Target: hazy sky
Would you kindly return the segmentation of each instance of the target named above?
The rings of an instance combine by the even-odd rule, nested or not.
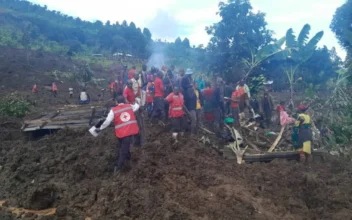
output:
[[[207,26],[218,21],[219,17],[215,14],[218,10],[218,0],[29,0],[32,2],[47,6],[52,10],[58,10],[66,14],[73,16],[77,16],[83,19],[92,21],[97,20],[105,21],[110,20],[111,22],[127,20],[129,22],[133,21],[137,27],[146,27],[150,29],[154,38],[173,40],[178,36],[189,38],[192,45],[207,44],[209,38],[204,29]],[[311,35],[323,29],[325,34],[319,46],[326,45],[330,48],[335,46],[340,56],[345,57],[345,52],[340,48],[334,35],[329,28],[333,15],[337,7],[341,6],[346,0],[250,0],[255,10],[259,10],[266,13],[266,18],[269,29],[274,30],[278,38],[284,36],[287,29],[292,27],[295,32],[299,32],[305,23],[309,23],[312,28]]]

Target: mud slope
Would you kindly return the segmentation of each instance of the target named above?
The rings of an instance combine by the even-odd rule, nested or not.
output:
[[[64,130],[35,142],[25,142],[21,140],[3,140],[0,144],[0,200],[5,198],[10,206],[38,209],[57,207],[56,216],[40,217],[32,216],[31,219],[83,219],[90,216],[93,220],[116,219],[200,219],[204,220],[221,219],[333,219],[349,219],[352,215],[352,169],[350,164],[334,161],[323,163],[316,163],[306,166],[295,162],[277,161],[265,164],[250,164],[239,166],[232,161],[226,161],[214,151],[200,145],[191,139],[185,139],[173,146],[169,136],[156,126],[149,130],[149,144],[140,149],[133,149],[131,171],[122,173],[118,178],[113,175],[113,166],[116,141],[112,130],[107,130],[98,138],[92,138],[84,131]],[[10,218],[6,213],[0,211],[0,219]]]

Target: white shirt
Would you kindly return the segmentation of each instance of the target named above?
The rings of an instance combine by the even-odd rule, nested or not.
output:
[[[80,100],[83,101],[87,101],[88,100],[88,96],[86,92],[81,92],[80,95]]]
[[[101,124],[100,130],[102,130],[109,126],[114,119],[114,113],[111,109],[106,119],[102,125]],[[132,107],[133,112],[134,112],[138,111],[140,106],[138,106],[140,105],[136,103],[131,105]],[[124,104],[120,104],[118,105],[122,105]]]

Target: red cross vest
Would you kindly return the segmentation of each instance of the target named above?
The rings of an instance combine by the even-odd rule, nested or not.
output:
[[[183,117],[184,113],[183,109],[184,103],[184,98],[182,94],[180,92],[179,95],[174,95],[176,94],[172,93],[166,98],[170,103],[169,108],[169,116],[170,118],[174,118]]]
[[[137,121],[131,105],[129,104],[124,104],[114,107],[112,110],[114,114],[114,119],[115,133],[118,138],[123,138],[129,136],[135,135],[139,133],[139,129]]]

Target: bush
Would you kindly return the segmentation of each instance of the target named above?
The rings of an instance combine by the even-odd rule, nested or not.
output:
[[[1,99],[0,100],[0,115],[3,116],[7,116],[24,117],[29,111],[30,103],[16,93],[13,93]]]

